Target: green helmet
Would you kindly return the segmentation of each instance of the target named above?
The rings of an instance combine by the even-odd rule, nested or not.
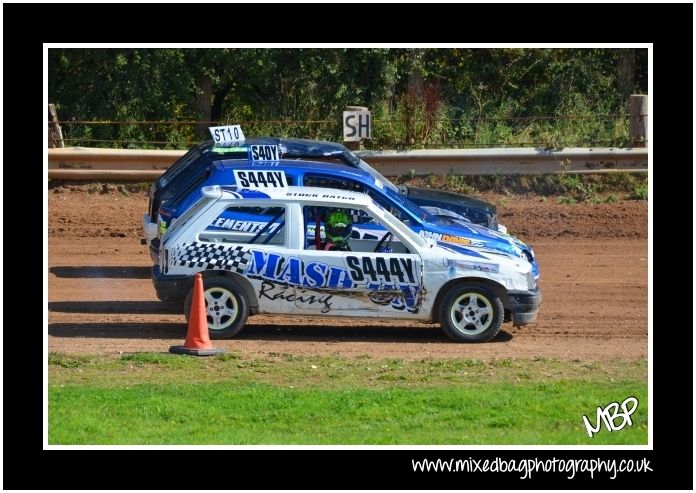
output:
[[[347,243],[351,236],[352,226],[352,221],[350,217],[346,212],[338,210],[328,213],[325,225],[325,232],[327,237],[336,245],[343,245]]]

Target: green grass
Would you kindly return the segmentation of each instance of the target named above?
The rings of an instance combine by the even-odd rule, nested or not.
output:
[[[644,361],[599,363],[567,362],[544,359],[478,361],[471,359],[406,361],[398,359],[375,360],[370,358],[304,357],[281,353],[260,359],[231,354],[202,359],[155,353],[124,355],[120,357],[72,356],[52,353],[49,358],[49,444],[561,444],[647,444],[647,369]],[[584,413],[594,422],[594,409],[633,395],[641,401],[631,426],[615,433],[603,429],[590,440],[581,419]]]

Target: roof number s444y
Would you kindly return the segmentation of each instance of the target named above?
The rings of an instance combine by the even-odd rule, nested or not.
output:
[[[236,184],[242,188],[284,188],[288,186],[285,174],[282,170],[234,170],[233,172]]]

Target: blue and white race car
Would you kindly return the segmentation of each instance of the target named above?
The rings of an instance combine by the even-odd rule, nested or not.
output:
[[[162,237],[159,263],[153,267],[152,278],[158,297],[164,300],[183,300],[185,315],[190,313],[193,274],[202,272],[208,328],[212,338],[232,337],[241,331],[249,315],[264,314],[386,318],[438,322],[449,337],[460,342],[482,342],[495,337],[506,320],[520,327],[535,321],[541,297],[529,260],[499,251],[452,245],[419,235],[366,194],[333,189],[309,187],[246,188],[213,186],[204,188],[198,200],[173,222]],[[357,225],[370,224],[386,232],[379,237],[352,237],[353,217]],[[238,222],[231,228],[215,227],[222,216]],[[328,241],[322,241],[315,232],[322,229]],[[307,235],[309,226],[314,226],[315,237]]]
[[[213,164],[221,160],[241,159],[256,160],[302,159],[338,163],[364,171],[393,191],[405,196],[437,217],[444,211],[449,219],[470,222],[506,233],[506,228],[498,223],[496,206],[468,196],[444,191],[393,184],[357,155],[341,144],[327,141],[265,137],[246,139],[238,126],[211,128],[212,140],[195,146],[173,164],[151,187],[149,208],[143,219],[144,238],[148,244],[157,234],[157,214],[161,205],[181,194],[184,189],[191,190],[193,184],[199,186]],[[224,140],[227,134],[232,136],[232,140]],[[237,139],[231,133],[237,130]]]
[[[466,221],[434,216],[365,171],[340,164],[299,160],[257,161],[234,159],[215,161],[210,168],[205,179],[193,183],[190,189],[184,189],[161,206],[159,212],[160,234],[201,196],[200,186],[231,185],[262,190],[295,186],[316,186],[367,193],[384,208],[390,211],[419,235],[453,244],[453,248],[461,246],[498,250],[517,257],[523,257],[532,263],[535,279],[540,276],[532,248],[514,237]],[[238,222],[223,215],[215,219],[211,227],[221,229],[229,229],[237,227]],[[362,224],[360,229],[353,230],[355,234],[371,234],[381,236],[386,232],[377,226]],[[158,261],[159,240],[155,238],[151,243],[150,250],[154,263]],[[312,235],[312,229],[306,233]]]
[[[279,159],[283,152],[279,146],[268,144],[247,144],[244,140],[215,144],[209,153],[218,156],[204,170],[193,174],[194,165],[174,167],[174,173],[165,180],[168,192],[160,196],[166,198],[158,210],[158,225],[154,235],[163,234],[167,227],[200,197],[200,186],[237,184],[242,187],[264,189],[282,188],[289,185],[317,186],[356,191],[369,194],[375,200],[393,213],[414,230],[423,236],[445,241],[457,246],[467,246],[494,249],[525,258],[531,262],[535,279],[540,277],[533,250],[516,238],[469,222],[441,216],[434,216],[412,202],[404,195],[366,170],[332,162],[319,162]],[[158,263],[159,239],[154,237],[150,242],[150,252],[154,263]],[[214,227],[225,228],[234,227],[235,222],[224,217],[217,218]],[[200,159],[194,155],[190,158],[195,161]],[[144,223],[151,220],[146,214]],[[219,127],[225,129],[234,128],[240,132],[236,127]],[[215,138],[217,131],[210,130]]]

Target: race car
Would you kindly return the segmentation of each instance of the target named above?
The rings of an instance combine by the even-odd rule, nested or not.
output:
[[[329,316],[413,320],[428,323],[439,322],[447,336],[458,342],[482,342],[494,338],[504,322],[511,321],[514,326],[523,326],[536,320],[541,295],[528,260],[498,251],[453,245],[420,236],[366,194],[315,187],[253,188],[212,186],[203,188],[201,196],[163,235],[158,265],[152,267],[152,280],[159,299],[183,301],[185,316],[191,312],[193,276],[200,272],[203,276],[205,308],[210,336],[216,339],[233,337],[242,330],[249,315],[260,314]],[[352,218],[358,218],[359,222],[379,225],[387,233],[380,238],[352,238]],[[210,227],[225,213],[239,221],[239,226],[228,231]],[[312,222],[316,231],[323,228],[329,241],[323,243],[318,236],[308,237],[306,231]]]
[[[173,196],[161,206],[158,215],[159,231],[160,235],[200,198],[202,186],[225,185],[236,185],[247,188],[270,189],[297,186],[321,187],[355,191],[368,194],[384,208],[388,210],[419,235],[454,244],[494,249],[529,260],[532,264],[534,277],[539,278],[539,272],[533,249],[516,238],[472,223],[442,216],[434,216],[364,170],[336,163],[299,160],[286,160],[272,161],[240,159],[222,159],[213,163],[199,179],[180,189],[179,194]],[[223,229],[236,227],[237,222],[224,214],[217,218],[211,227]],[[150,253],[154,263],[158,263],[160,239],[154,238],[150,244]],[[369,231],[373,236],[386,233],[378,228]],[[279,154],[265,147],[264,153]],[[367,225],[361,225],[361,231],[368,231]]]
[[[278,149],[278,154],[271,157],[277,159],[304,159],[341,163],[347,166],[364,170],[387,187],[408,197],[415,203],[437,216],[439,211],[448,211],[447,216],[458,221],[472,222],[504,233],[508,230],[497,222],[497,208],[492,204],[460,194],[425,188],[411,187],[393,184],[357,155],[341,144],[325,141],[264,137],[246,139],[237,125],[229,127],[212,127],[211,132],[213,139],[193,147],[170,167],[151,187],[148,211],[143,217],[143,228],[145,240],[148,244],[157,234],[157,214],[161,205],[175,196],[180,195],[181,189],[195,183],[199,184],[209,168],[215,161],[234,159],[253,159],[253,153],[270,147]],[[239,131],[237,139],[226,140],[220,136],[226,128],[233,128]]]

